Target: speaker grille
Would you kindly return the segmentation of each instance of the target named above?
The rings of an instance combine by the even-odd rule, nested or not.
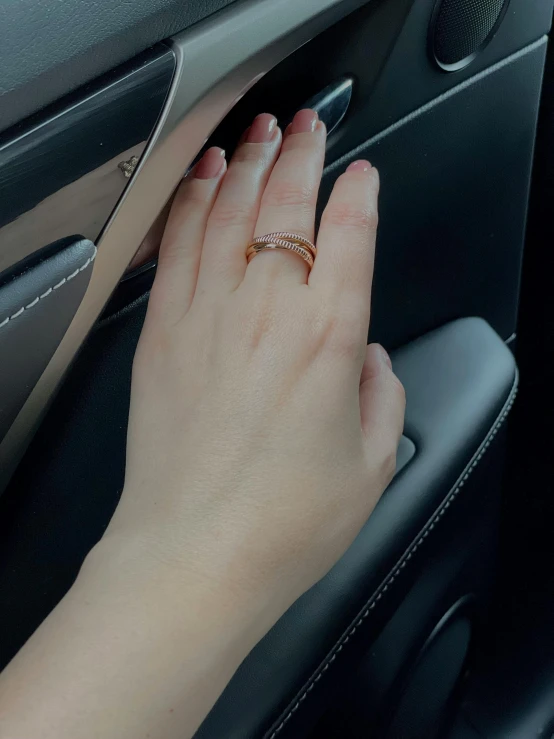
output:
[[[441,66],[450,67],[458,65],[471,58],[490,37],[507,3],[507,0],[443,0],[436,14],[434,28],[434,54],[437,61]]]

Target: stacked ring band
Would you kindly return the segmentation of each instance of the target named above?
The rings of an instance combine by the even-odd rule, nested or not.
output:
[[[302,258],[312,269],[317,252],[315,245],[309,240],[297,234],[289,232],[274,232],[263,236],[254,238],[247,248],[246,253],[248,263],[252,260],[256,254],[264,250],[271,249],[282,249],[292,251]]]

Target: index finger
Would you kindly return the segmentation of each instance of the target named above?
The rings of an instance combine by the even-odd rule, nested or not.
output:
[[[322,216],[317,242],[317,257],[309,278],[309,285],[341,299],[350,305],[359,303],[360,309],[369,317],[378,213],[379,174],[365,159],[352,163],[337,180]]]

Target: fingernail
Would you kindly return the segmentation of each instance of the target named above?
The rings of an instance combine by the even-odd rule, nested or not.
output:
[[[369,171],[372,167],[369,161],[365,160],[358,160],[353,162],[347,167],[346,171],[365,172]]]
[[[226,165],[225,156],[225,151],[218,147],[212,147],[207,150],[198,164],[194,173],[194,176],[199,179],[210,179],[214,178],[220,174]]]
[[[375,344],[380,361],[386,364],[390,368],[392,369],[392,363],[389,355],[385,349],[379,344]]]
[[[249,143],[266,143],[272,140],[276,128],[277,122],[276,118],[270,114],[264,113],[257,116],[254,120],[248,132],[246,140]]]
[[[318,114],[313,110],[307,108],[296,113],[291,124],[290,134],[293,134],[311,132],[315,131],[318,121]]]

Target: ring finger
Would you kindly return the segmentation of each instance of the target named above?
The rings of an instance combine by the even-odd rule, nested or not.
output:
[[[324,162],[326,133],[324,124],[320,122],[315,111],[307,109],[296,114],[284,139],[280,155],[272,171],[261,200],[254,236],[263,236],[273,232],[292,232],[313,241],[317,198]],[[306,283],[309,269],[308,264],[300,257],[292,252],[280,249],[262,251],[253,258],[247,270],[245,279],[271,278],[276,276],[289,278],[298,283]]]

